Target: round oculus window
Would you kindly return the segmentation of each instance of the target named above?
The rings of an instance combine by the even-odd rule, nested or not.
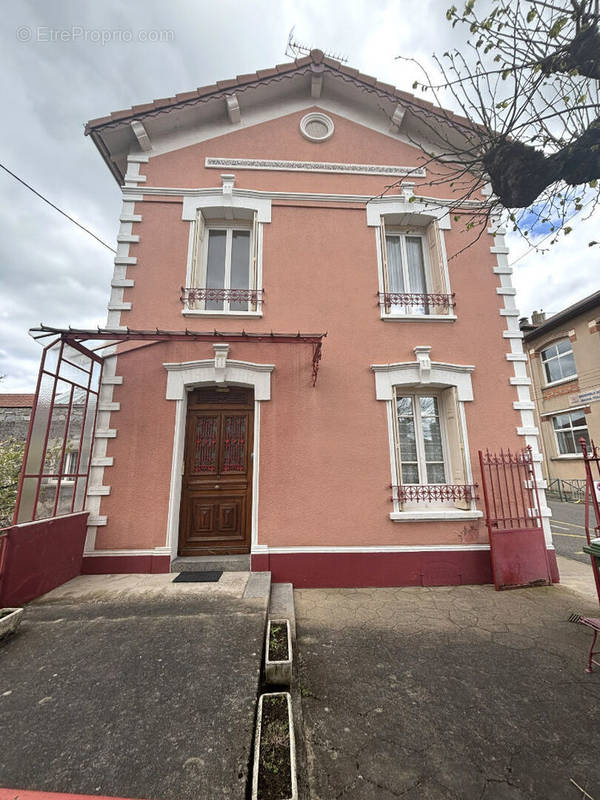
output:
[[[319,142],[327,140],[333,135],[334,129],[334,124],[330,117],[322,113],[314,112],[304,116],[300,122],[300,129],[303,136],[307,139],[314,142]]]

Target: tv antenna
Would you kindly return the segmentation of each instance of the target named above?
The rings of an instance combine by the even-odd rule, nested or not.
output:
[[[285,53],[286,57],[297,59],[300,56],[308,56],[314,47],[303,44],[296,40],[294,32],[295,32],[295,26],[293,26],[289,33]],[[347,64],[348,58],[341,53],[330,51],[322,51],[325,56]]]

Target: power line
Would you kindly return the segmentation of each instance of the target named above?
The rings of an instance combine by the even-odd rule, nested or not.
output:
[[[95,234],[57,206],[41,194],[1,163],[0,164],[0,168],[1,168],[46,203],[61,214],[78,227],[91,236],[97,241],[113,253],[117,251],[101,239]]]

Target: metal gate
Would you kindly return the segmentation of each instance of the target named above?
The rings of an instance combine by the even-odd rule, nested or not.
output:
[[[493,575],[496,590],[538,585],[550,585],[552,581],[540,511],[540,507],[531,446],[517,452],[501,449],[499,453],[479,452],[486,520],[489,536]]]
[[[600,449],[592,440],[589,444],[582,437],[579,442],[583,455],[586,473],[585,508],[585,527],[588,548],[592,538],[600,537]],[[590,554],[590,558],[599,602],[600,604],[600,566],[596,557]],[[590,510],[593,509],[593,516]]]

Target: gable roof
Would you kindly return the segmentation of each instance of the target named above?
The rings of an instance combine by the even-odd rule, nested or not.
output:
[[[600,290],[589,295],[566,308],[558,312],[533,329],[525,333],[524,337],[525,341],[531,341],[549,332],[580,315],[589,311],[600,311]]]
[[[432,116],[440,122],[458,129],[472,129],[473,125],[469,120],[343,64],[315,49],[307,56],[267,69],[225,80],[193,90],[114,112],[109,115],[89,121],[85,127],[85,136],[89,134],[118,182],[122,184],[127,152],[140,150],[139,142],[131,126],[137,122],[154,128],[158,135],[170,126],[163,121],[167,114],[176,114],[178,127],[187,116],[187,123],[201,124],[202,108],[234,96],[238,99],[244,97],[243,103],[251,104],[253,99],[262,102],[270,95],[275,102],[287,90],[292,92],[292,83],[297,90],[299,84],[308,85],[309,96],[312,77],[332,79],[339,84],[338,91],[345,89],[355,95],[362,94],[361,103],[376,105],[381,113],[381,100],[386,104],[385,112],[391,120],[395,108],[400,107],[414,116],[421,115]],[[219,106],[221,113],[225,113],[222,101]]]

